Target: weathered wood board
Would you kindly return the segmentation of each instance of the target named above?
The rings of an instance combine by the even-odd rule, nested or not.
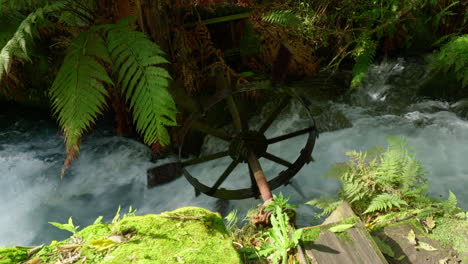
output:
[[[334,233],[328,230],[328,228],[340,223],[344,220],[351,217],[356,217],[348,203],[343,203],[325,220],[323,224],[318,227],[311,228],[320,228],[320,233],[317,240],[313,242],[308,242],[304,243],[304,250],[306,255],[312,263],[316,264],[381,264],[388,263],[375,242],[367,231],[363,223],[358,218],[354,227],[340,233]]]

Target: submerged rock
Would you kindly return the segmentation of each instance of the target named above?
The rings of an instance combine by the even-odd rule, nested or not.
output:
[[[242,263],[239,255],[234,247],[223,221],[218,213],[214,213],[206,209],[193,207],[184,207],[174,211],[142,216],[124,216],[121,220],[114,219],[112,224],[98,222],[81,230],[68,239],[44,247],[38,252],[28,257],[27,250],[13,249],[0,249],[0,263],[22,263],[28,259],[40,258],[40,263],[100,263],[104,264],[131,263]],[[14,262],[3,262],[14,259]]]

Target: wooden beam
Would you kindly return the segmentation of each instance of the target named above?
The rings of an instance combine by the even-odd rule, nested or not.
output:
[[[227,22],[237,20],[246,18],[250,16],[250,12],[245,12],[247,13],[241,13],[227,16],[212,18],[200,21],[201,23],[206,25],[211,24]],[[193,22],[187,23],[183,26],[187,27],[192,27],[198,24],[200,22],[196,21],[198,22]]]

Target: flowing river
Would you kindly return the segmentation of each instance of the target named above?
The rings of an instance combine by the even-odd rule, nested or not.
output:
[[[70,233],[54,227],[47,222],[65,223],[71,215],[75,224],[81,226],[89,225],[100,215],[110,222],[120,204],[125,212],[130,205],[138,209],[138,214],[155,213],[187,205],[200,206],[215,210],[222,208],[226,211],[236,208],[243,214],[261,201],[252,199],[225,202],[203,195],[195,197],[193,187],[182,177],[168,184],[151,189],[146,189],[146,170],[169,160],[160,160],[157,164],[150,162],[150,151],[143,145],[133,140],[112,136],[112,129],[100,128],[83,141],[80,156],[67,172],[65,179],[61,181],[59,175],[64,158],[64,144],[54,121],[39,115],[23,114],[15,110],[0,112],[0,247],[19,245],[36,245],[66,238]],[[415,150],[427,173],[431,195],[447,197],[449,190],[456,194],[460,207],[468,210],[468,147],[468,127],[466,101],[452,102],[435,101],[417,97],[415,92],[422,81],[428,76],[429,70],[422,58],[386,60],[373,66],[363,84],[350,96],[338,102],[328,102],[328,108],[342,113],[352,122],[352,127],[331,132],[321,133],[313,152],[315,161],[304,167],[293,179],[293,184],[276,189],[274,193],[282,192],[286,196],[291,197],[291,203],[300,205],[298,221],[302,226],[314,224],[314,210],[303,203],[322,195],[334,195],[339,186],[337,181],[321,177],[333,163],[346,161],[345,152],[349,150],[365,150],[379,145],[386,146],[385,136],[404,136]],[[292,127],[305,122],[300,112],[291,106],[268,131],[269,135],[284,134]],[[304,138],[299,137],[272,145],[272,152],[281,153],[284,158],[293,160],[303,146]],[[192,168],[197,175],[211,175],[225,169],[229,161],[219,160]],[[283,169],[278,165],[265,163],[264,168],[267,175],[276,174]],[[244,178],[249,181],[246,170],[236,169],[230,178]],[[205,142],[204,149],[214,148],[218,145],[215,140],[209,139]],[[296,85],[308,85],[304,82]]]

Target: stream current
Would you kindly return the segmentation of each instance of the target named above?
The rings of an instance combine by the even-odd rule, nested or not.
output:
[[[226,202],[203,195],[195,197],[193,187],[182,177],[165,185],[150,189],[146,189],[146,170],[170,160],[160,160],[155,164],[150,161],[150,152],[147,147],[133,140],[112,136],[112,129],[99,129],[83,141],[80,157],[70,167],[63,182],[59,176],[64,157],[64,144],[54,121],[46,118],[28,117],[10,111],[0,113],[0,247],[19,245],[35,245],[63,239],[71,234],[51,226],[48,222],[65,223],[71,215],[75,224],[81,226],[91,224],[100,215],[104,216],[104,221],[110,221],[120,205],[125,212],[130,205],[139,210],[137,214],[156,213],[184,206],[201,206],[210,209],[228,211],[235,208],[242,214],[259,204],[260,200],[250,199]],[[312,219],[316,211],[303,203],[323,195],[334,195],[339,186],[337,181],[321,177],[334,163],[346,161],[345,152],[349,150],[365,150],[379,145],[386,146],[385,136],[404,136],[415,150],[427,174],[431,195],[447,198],[449,190],[457,196],[460,208],[468,209],[468,147],[468,127],[466,101],[452,102],[435,101],[416,97],[416,90],[430,72],[423,59],[401,59],[387,60],[372,66],[367,77],[351,96],[338,102],[328,102],[328,108],[342,112],[352,123],[353,127],[330,132],[321,133],[313,152],[315,161],[305,166],[293,179],[293,184],[276,189],[274,193],[291,197],[290,203],[300,205],[298,223],[303,226],[317,223]],[[285,111],[267,132],[267,136],[286,134],[294,127],[305,122],[304,115],[293,106]],[[303,146],[304,135],[271,146],[273,152],[288,160],[294,160]],[[198,165],[192,169],[198,175],[217,175],[226,168],[230,161],[221,159],[214,162]],[[276,174],[284,168],[272,163],[261,163],[267,175]],[[229,178],[249,180],[247,171],[240,168],[235,170]],[[207,138],[203,149],[216,148],[219,144],[213,139]],[[236,184],[227,180],[226,187]],[[305,86],[307,82],[294,85]]]

